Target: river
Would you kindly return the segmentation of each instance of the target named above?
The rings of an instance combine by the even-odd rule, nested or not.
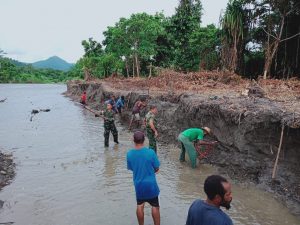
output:
[[[5,152],[13,153],[16,164],[16,176],[10,185],[6,186],[0,193],[0,199],[5,202],[3,207],[0,211],[0,223],[9,222],[19,225],[99,225],[128,225],[137,224],[135,213],[136,205],[131,173],[126,169],[126,151],[132,147],[132,135],[118,123],[120,145],[111,145],[108,149],[104,149],[103,138],[103,121],[62,95],[66,89],[66,85],[8,84],[1,84],[0,89],[0,99],[7,97],[6,102],[0,104],[0,149]],[[216,173],[216,169],[207,165],[202,165],[193,171],[189,165],[178,162],[179,149],[172,146],[159,146],[159,158],[161,162],[161,169],[157,177],[161,192],[160,198],[161,208],[161,224],[172,225],[184,225],[188,209],[193,200],[206,197],[203,191],[203,182],[208,175]],[[226,212],[232,217],[234,224],[257,225],[300,225],[300,219],[290,214],[288,209],[274,198],[271,194],[261,191],[253,185],[241,186],[233,183],[233,196],[232,209]],[[145,207],[145,225],[152,224],[150,207]],[[30,122],[30,114],[32,109],[45,109],[50,108],[51,112],[42,112],[35,115]]]

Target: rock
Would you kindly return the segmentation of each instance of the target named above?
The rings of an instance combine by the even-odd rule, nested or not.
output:
[[[2,171],[4,170],[0,171],[0,172],[2,175],[6,175],[7,174],[6,171]]]

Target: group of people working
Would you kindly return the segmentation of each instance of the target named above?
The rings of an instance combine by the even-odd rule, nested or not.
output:
[[[144,225],[144,207],[146,202],[150,204],[152,208],[152,216],[154,225],[160,225],[159,195],[160,191],[156,179],[156,175],[159,171],[160,163],[157,156],[157,146],[156,139],[158,135],[156,116],[158,112],[157,108],[153,104],[143,120],[146,127],[146,133],[149,140],[149,147],[144,147],[145,135],[144,131],[140,130],[135,131],[133,135],[134,148],[127,152],[127,168],[133,172],[133,181],[135,189],[137,206],[136,213],[139,225]],[[221,206],[229,209],[232,198],[231,189],[231,185],[224,177],[217,175],[208,176],[204,183],[204,190],[207,196],[207,200],[196,200],[189,208],[186,225],[232,225],[232,219],[220,209]],[[198,154],[195,146],[199,145],[202,146],[217,144],[213,142],[204,141],[204,136],[212,133],[210,128],[204,127],[202,128],[190,128],[180,133],[178,139],[181,144],[180,162],[185,161],[185,152],[189,155],[192,167],[195,168]],[[105,146],[107,147],[109,143],[109,133],[112,133],[115,143],[118,144],[118,133],[114,121],[114,113],[121,113],[125,103],[124,95],[115,102],[115,95],[106,101],[106,109],[100,113],[104,119],[104,130]],[[130,130],[134,121],[137,125],[141,125],[142,121],[140,113],[147,106],[145,98],[140,98],[134,105],[132,112],[132,116],[129,127]],[[120,100],[122,104],[116,104]]]

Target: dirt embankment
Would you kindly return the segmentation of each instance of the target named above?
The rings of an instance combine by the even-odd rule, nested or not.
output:
[[[12,155],[8,154],[4,154],[0,152],[0,191],[4,186],[8,185],[15,175],[14,168],[15,168],[15,164],[13,162]],[[0,210],[2,207],[4,202],[0,200]]]
[[[214,138],[220,142],[217,147],[206,161],[219,167],[220,172],[228,174],[232,179],[255,182],[262,188],[271,192],[286,203],[293,213],[300,215],[300,169],[299,165],[300,155],[300,112],[298,90],[287,100],[291,92],[280,95],[277,91],[271,92],[273,86],[279,85],[274,81],[259,83],[241,80],[240,85],[234,84],[238,78],[232,77],[227,77],[224,82],[216,81],[207,79],[203,81],[195,75],[199,82],[199,89],[187,90],[181,87],[187,84],[179,79],[175,81],[167,78],[160,80],[130,79],[132,80],[111,79],[88,82],[69,82],[67,95],[78,100],[83,90],[87,91],[89,105],[95,109],[99,109],[99,103],[108,98],[110,94],[123,95],[128,100],[126,104],[130,110],[135,102],[141,95],[148,96],[149,104],[157,104],[159,111],[158,120],[160,136],[159,143],[177,143],[177,135],[186,128],[207,126],[211,127],[214,133]],[[283,125],[284,129],[282,147],[275,181],[271,179],[273,169]],[[129,117],[130,111],[123,115],[124,120]],[[284,85],[280,83],[281,88],[288,88],[291,84]],[[291,82],[297,87],[298,83]]]

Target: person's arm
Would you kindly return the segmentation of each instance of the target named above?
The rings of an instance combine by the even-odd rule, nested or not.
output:
[[[147,103],[145,102],[140,102],[140,105],[139,103],[140,110],[144,109],[147,105]]]
[[[197,140],[197,142],[195,143],[202,145],[213,145],[217,143],[217,141],[210,142],[202,140]]]
[[[160,162],[159,161],[157,157],[157,156],[153,150],[153,158],[152,165],[156,174],[157,172],[158,174],[159,170]]]
[[[129,159],[128,152],[127,154],[127,169],[132,171],[132,169]]]
[[[155,138],[156,137],[158,136],[158,133],[154,125],[154,121],[152,117],[149,122],[149,124],[151,128],[155,134]]]

